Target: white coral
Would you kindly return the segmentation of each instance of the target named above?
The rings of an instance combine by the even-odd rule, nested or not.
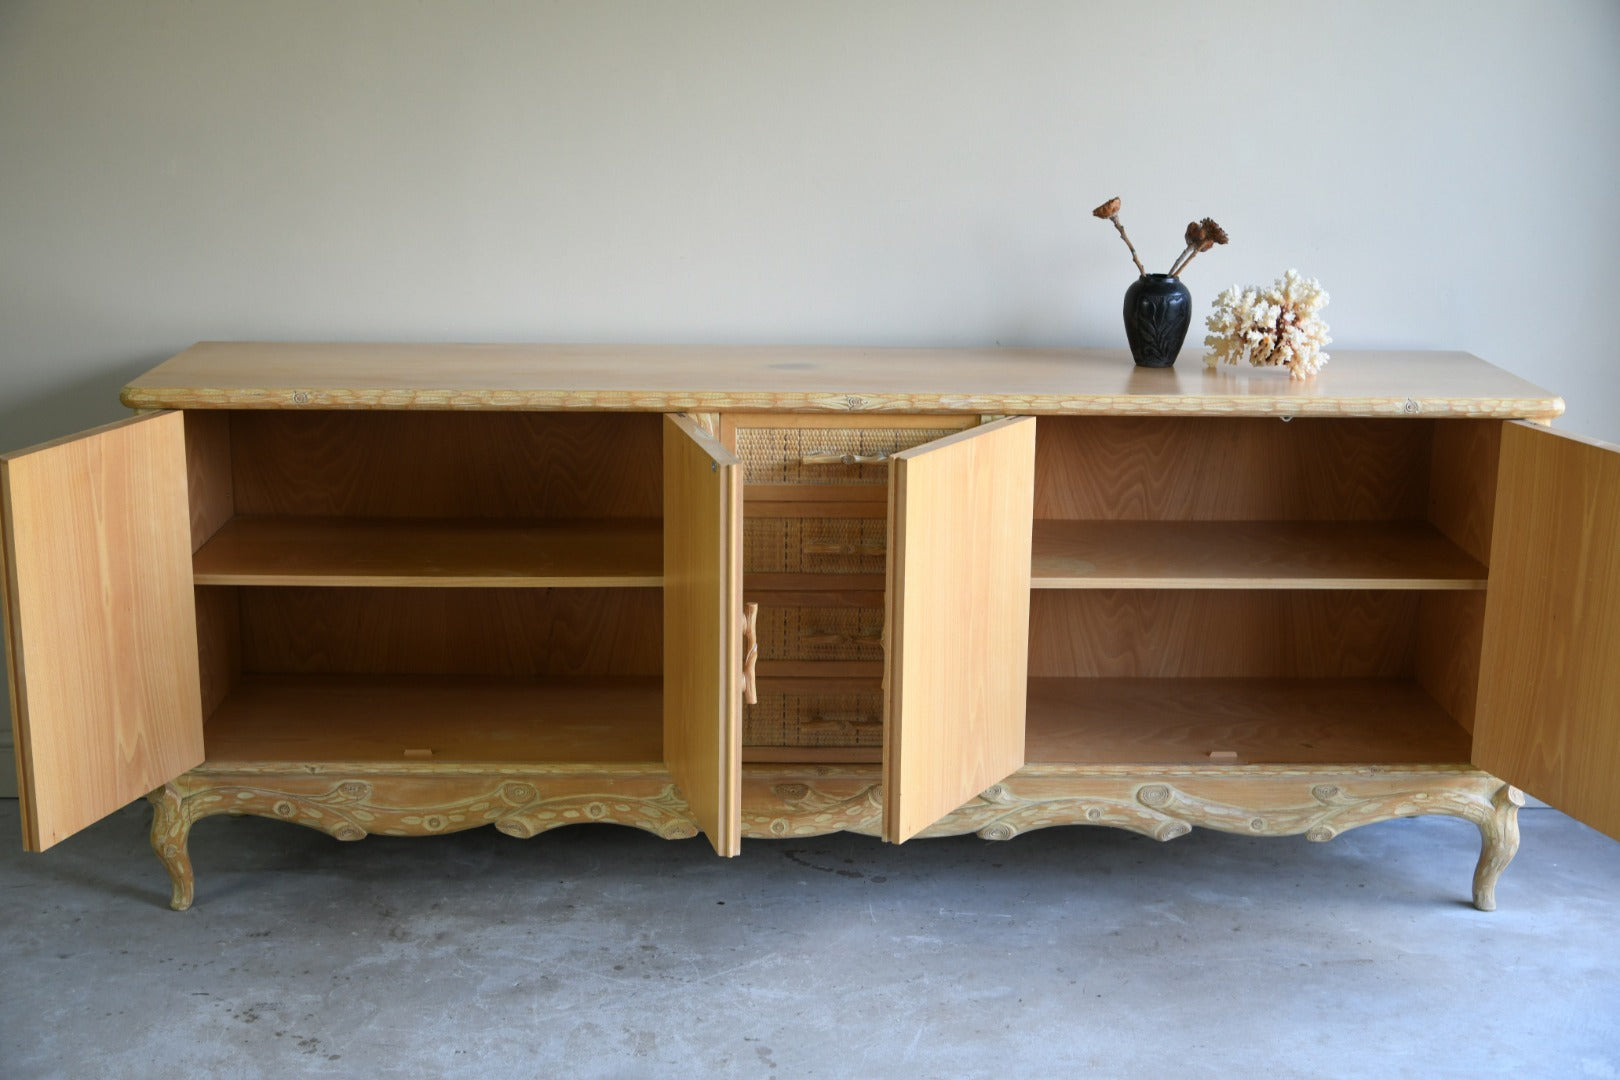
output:
[[[1331,342],[1327,325],[1317,314],[1330,298],[1315,279],[1304,279],[1292,268],[1268,288],[1231,286],[1213,301],[1214,312],[1207,317],[1206,366],[1213,368],[1222,363],[1236,364],[1246,359],[1253,366],[1286,366],[1293,380],[1313,376],[1330,358],[1321,348]]]

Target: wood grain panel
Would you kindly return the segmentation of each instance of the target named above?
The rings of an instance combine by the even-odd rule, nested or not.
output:
[[[1473,731],[1479,681],[1486,594],[1482,592],[1427,593],[1420,599],[1415,671],[1420,682],[1433,698],[1466,730]]]
[[[1572,437],[1523,424],[1509,424],[1504,429],[1484,628],[1482,671],[1474,739],[1474,763],[1613,837],[1620,838],[1620,641],[1620,447]]]
[[[1467,761],[1469,737],[1416,683],[1405,680],[1304,679],[1030,679],[1028,757],[1031,764],[1060,762],[1157,765],[1230,764],[1460,764]]]
[[[1420,593],[1408,592],[1163,590],[1036,590],[1032,596],[1029,638],[1031,675],[1109,677],[1390,677],[1412,674]]]
[[[213,716],[207,728],[207,755],[212,766],[245,762],[367,762],[497,762],[519,764],[614,762],[658,762],[661,757],[661,695],[658,678],[566,679],[534,680],[466,677],[264,676],[246,675]]]
[[[664,686],[663,737],[664,759],[705,834],[720,855],[740,854],[742,644],[742,468],[738,458],[689,418],[670,415],[663,424],[664,509]]]
[[[1436,421],[1433,432],[1427,518],[1454,542],[1482,564],[1489,564],[1491,529],[1493,523],[1502,422],[1488,421]]]
[[[450,674],[523,676],[658,675],[662,669],[662,596],[658,589],[401,589],[288,587],[241,589],[242,661],[246,671],[269,673],[394,674]]]
[[[973,429],[899,453],[891,463],[887,630],[889,636],[887,706],[884,727],[884,839],[902,843],[1023,765],[1030,592],[1029,581],[1035,421],[1018,417]]]
[[[200,587],[194,590],[198,643],[202,714],[205,719],[211,717],[239,679],[242,669],[242,654],[241,612],[236,588]]]
[[[234,499],[230,433],[230,413],[198,410],[184,414],[186,462],[191,518],[192,550],[196,551],[230,519],[234,512]]]
[[[662,527],[657,519],[596,519],[545,521],[498,519],[429,520],[310,517],[238,517],[225,524],[194,557],[194,576],[199,585],[280,585],[442,587],[659,587],[662,583]]]
[[[657,518],[662,514],[659,417],[598,414],[510,413],[479,415],[464,413],[243,411],[231,417],[236,512],[241,515],[288,515],[439,518]]]
[[[190,577],[191,537],[183,418],[176,412],[134,417],[86,433],[0,457],[0,529],[4,536],[7,652],[25,848],[43,850],[203,761],[197,634]]]
[[[1041,521],[1036,522],[1033,539],[1032,588],[1378,589],[1484,590],[1486,573],[1483,566],[1425,522]]]
[[[1423,518],[1425,511],[1431,425],[1423,421],[1359,419],[1277,421],[1257,419],[1091,417],[1041,419],[1037,447],[1035,517],[1088,520],[1391,520]]]
[[[1206,371],[1192,355],[1175,369],[1136,368],[1123,349],[894,348],[782,346],[335,344],[208,342],[194,346],[130,383],[122,397],[129,406],[278,409],[370,408],[440,410],[804,411],[833,415],[874,412],[991,414],[1105,413],[1299,416],[1332,415],[1548,417],[1564,409],[1558,397],[1462,352],[1335,351],[1333,365],[1311,380],[1291,380],[1279,369]]]

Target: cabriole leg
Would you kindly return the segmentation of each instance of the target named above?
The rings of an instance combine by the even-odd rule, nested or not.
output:
[[[188,910],[194,899],[194,876],[188,850],[189,831],[194,819],[186,812],[185,801],[172,783],[150,793],[147,797],[154,809],[150,838],[152,848],[168,872],[172,885],[171,908],[177,911]]]
[[[1518,812],[1525,802],[1524,794],[1510,784],[1502,784],[1492,798],[1492,811],[1479,820],[1482,848],[1474,877],[1473,893],[1475,907],[1482,911],[1494,911],[1496,907],[1495,889],[1499,877],[1515,856],[1520,844]]]

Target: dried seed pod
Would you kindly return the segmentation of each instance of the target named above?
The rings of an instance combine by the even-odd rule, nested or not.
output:
[[[1116,196],[1095,208],[1092,212],[1095,217],[1106,220],[1118,214],[1121,206],[1121,199]]]

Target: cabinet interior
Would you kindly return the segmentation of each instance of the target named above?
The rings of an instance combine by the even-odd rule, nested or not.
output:
[[[662,417],[648,414],[219,411],[187,413],[187,443],[206,750],[213,761],[305,760],[522,762],[656,761],[662,758]]]
[[[1463,763],[1469,758],[1501,422],[1470,420],[1044,417],[1037,432],[1027,743],[1028,761],[1149,764]]]
[[[662,754],[662,417],[648,413],[193,411],[186,419],[205,733],[210,760],[660,761]],[[1026,760],[1116,764],[1467,762],[1473,722],[1500,432],[1497,420],[1043,417],[1037,425]],[[880,761],[883,741],[883,614],[887,527],[883,455],[954,431],[972,421],[931,417],[856,419],[774,417],[721,430],[745,463],[744,591],[760,608],[759,702],[744,713],[745,761]]]

